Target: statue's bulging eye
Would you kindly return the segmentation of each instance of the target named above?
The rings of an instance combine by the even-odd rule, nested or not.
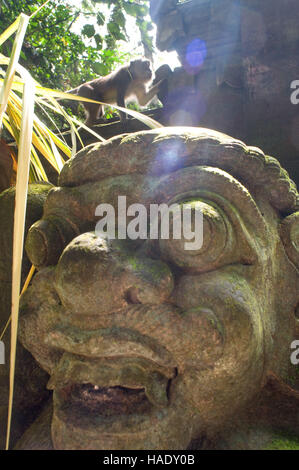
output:
[[[170,213],[169,224],[170,229],[168,238],[164,238],[162,228],[159,244],[162,256],[179,266],[188,270],[198,272],[204,272],[216,269],[225,264],[229,264],[238,261],[238,254],[237,243],[234,229],[225,213],[219,208],[216,205],[199,200],[194,200],[176,204]],[[163,217],[161,223],[161,228],[163,225]]]

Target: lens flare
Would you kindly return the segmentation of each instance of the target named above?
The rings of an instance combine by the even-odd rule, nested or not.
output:
[[[197,38],[187,45],[185,59],[186,71],[189,73],[197,73],[203,64],[206,58],[207,54],[207,49],[205,41]]]

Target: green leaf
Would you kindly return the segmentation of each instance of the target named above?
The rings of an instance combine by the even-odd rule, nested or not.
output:
[[[117,24],[113,22],[109,22],[107,25],[107,28],[109,32],[113,35],[114,35],[118,33],[120,33],[120,29],[118,25]]]
[[[94,37],[95,40],[97,45],[98,49],[102,48],[103,43],[103,39],[99,34],[95,34]]]
[[[82,33],[83,35],[88,37],[89,38],[93,37],[95,33],[95,29],[93,25],[89,24],[85,24],[82,30]]]
[[[100,11],[97,15],[97,24],[100,26],[104,25],[105,21],[105,18],[101,12]]]
[[[104,64],[100,63],[94,63],[92,66],[94,71],[98,74],[97,75],[103,76],[107,74],[107,68]]]
[[[123,2],[123,6],[126,13],[130,15],[135,17],[137,16],[139,12],[138,5],[134,4],[135,5],[125,2]]]
[[[120,25],[123,29],[125,26],[125,17],[121,10],[116,10],[113,16],[113,20],[117,22],[119,26]]]

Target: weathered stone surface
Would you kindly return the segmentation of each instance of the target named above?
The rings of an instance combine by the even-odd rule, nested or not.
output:
[[[177,0],[152,0],[150,4],[150,12],[151,16],[153,19],[165,14],[166,14],[175,9],[177,2]]]
[[[42,402],[48,394],[45,389],[47,374],[37,366],[30,353],[19,344],[17,354],[15,381],[15,388],[13,424],[11,443],[13,444],[36,415]],[[10,315],[11,309],[11,291],[12,257],[13,229],[14,205],[15,187],[0,193],[0,244],[1,248],[0,255],[0,317],[1,333]],[[5,365],[0,365],[0,449],[5,447],[5,434],[7,418],[8,390],[9,364],[10,338],[10,331],[9,327],[3,339],[5,346]],[[25,234],[32,224],[42,216],[44,204],[51,185],[45,184],[30,184],[28,191],[28,200],[26,217]],[[25,253],[22,269],[22,283],[24,283],[30,267],[30,263]]]
[[[6,189],[10,187],[13,173],[13,161],[10,154],[10,149],[8,145],[2,140],[0,140],[0,193]]]
[[[208,442],[219,448],[238,448],[238,436],[247,435],[264,426],[271,434],[283,421],[290,432],[298,433],[298,424],[289,407],[295,411],[298,403],[298,392],[283,384],[288,380],[291,343],[296,336],[296,307],[298,303],[298,244],[295,240],[298,233],[298,193],[294,184],[275,159],[230,137],[208,129],[188,128],[165,128],[116,137],[107,143],[94,145],[78,153],[63,169],[60,179],[61,187],[50,192],[45,207],[43,222],[52,216],[77,224],[80,234],[57,251],[57,265],[42,268],[23,297],[19,330],[21,341],[51,377],[48,387],[53,390],[52,442],[55,449],[183,449]],[[128,196],[128,203],[161,204],[190,202],[204,213],[204,242],[201,249],[186,252],[182,240],[107,240],[84,227],[84,220],[93,225],[98,221],[94,214],[96,203],[116,203],[117,195]],[[32,243],[29,256],[34,258],[41,247]],[[27,434],[20,449],[32,444],[32,435]],[[253,447],[257,441],[248,437],[248,447]],[[279,403],[276,420],[275,400]],[[30,432],[39,433],[36,425]],[[41,429],[48,425],[41,421]],[[283,397],[289,397],[288,406]]]
[[[35,421],[23,435],[14,448],[14,450],[53,450],[53,447],[50,435],[50,430],[53,410],[52,399],[46,405],[43,410],[39,416]]]
[[[183,24],[183,20],[178,11],[174,10],[167,13],[167,15],[163,16],[163,20],[161,20],[161,26],[158,30],[156,39],[157,47],[162,50],[167,49],[167,45],[185,37],[184,27]],[[157,21],[160,22],[160,20]]]

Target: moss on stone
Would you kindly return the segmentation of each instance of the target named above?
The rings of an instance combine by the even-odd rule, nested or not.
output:
[[[290,368],[289,374],[287,378],[287,381],[289,385],[297,389],[298,387],[299,389],[299,369],[298,365],[295,365]]]
[[[296,435],[289,434],[286,432],[278,432],[273,438],[272,442],[267,446],[265,450],[299,450],[299,436],[294,436]]]

